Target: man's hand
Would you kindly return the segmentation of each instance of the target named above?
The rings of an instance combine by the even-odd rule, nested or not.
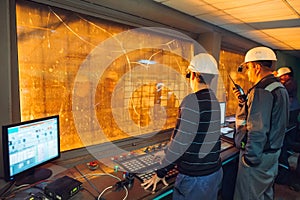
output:
[[[243,97],[243,96],[238,89],[234,88],[233,87],[233,92],[236,98],[236,100],[237,98],[240,104],[241,104],[245,102],[245,97]]]
[[[162,181],[165,186],[169,185],[168,184],[165,179],[165,176],[164,178],[160,178],[156,175],[158,174],[154,174],[151,178],[147,180],[143,183],[140,185],[144,187],[145,190],[146,188],[146,190],[153,185],[153,187],[152,191],[154,192],[156,188],[158,182]]]

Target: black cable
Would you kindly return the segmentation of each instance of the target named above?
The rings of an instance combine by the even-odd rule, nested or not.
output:
[[[20,191],[23,191],[27,189],[31,188],[31,185],[27,184],[22,184],[24,185],[21,185],[11,189],[12,190],[7,191],[6,194],[1,197],[2,199],[4,196],[4,199],[12,199],[12,196],[13,198],[16,194],[17,193]]]
[[[93,183],[88,179],[87,179],[85,175],[83,174],[82,173],[75,165],[74,167],[81,175],[95,190],[96,191],[100,194],[101,193]]]
[[[0,196],[1,198],[6,196],[4,195],[11,190],[15,183],[15,181],[14,181],[7,183],[0,191]]]

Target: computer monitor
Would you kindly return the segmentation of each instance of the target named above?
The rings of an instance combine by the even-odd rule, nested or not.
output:
[[[218,102],[220,103],[220,107],[221,119],[220,117],[221,122],[221,126],[224,126],[225,124],[226,110],[226,102]]]
[[[16,185],[26,184],[30,184],[49,178],[52,174],[52,170],[45,168],[40,168],[40,166],[50,162],[60,157],[60,142],[59,119],[59,115],[48,117],[2,126],[2,138],[4,177],[5,181],[16,181]]]

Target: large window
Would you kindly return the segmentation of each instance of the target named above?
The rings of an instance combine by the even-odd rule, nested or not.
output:
[[[226,94],[226,103],[227,101],[226,110],[226,114],[227,116],[232,115],[234,115],[237,107],[238,106],[238,102],[236,98],[233,93],[233,88],[234,86],[229,77],[230,75],[232,79],[233,79],[235,83],[239,84],[244,90],[246,93],[248,89],[250,89],[251,84],[248,80],[248,78],[245,73],[239,73],[238,74],[237,69],[240,64],[244,62],[244,55],[243,55],[225,50],[220,51],[219,71],[221,76],[224,83]]]
[[[58,8],[23,0],[17,0],[17,24],[21,117],[23,121],[53,115],[60,115],[61,133],[61,150],[64,151],[94,145],[125,138],[145,135],[174,127],[178,111],[178,107],[182,99],[190,90],[184,77],[189,61],[194,54],[204,51],[199,44],[186,36],[178,34],[174,37],[173,31],[167,30],[155,30],[131,32],[136,28]],[[238,64],[242,62],[243,56],[222,50],[220,57],[220,75],[214,87],[217,91],[216,94],[220,101],[227,100],[227,115],[234,114],[236,103],[232,96],[231,84],[228,78],[229,73],[235,81],[245,87],[244,77],[236,75],[235,71]]]
[[[61,122],[61,150],[64,151],[81,147],[124,138],[134,135],[140,135],[174,127],[181,96],[185,96],[187,89],[186,80],[178,82],[178,75],[183,78],[189,61],[194,52],[194,48],[190,41],[181,38],[175,39],[166,33],[145,33],[135,38],[129,35],[124,38],[125,42],[132,41],[132,46],[140,46],[141,48],[132,49],[125,47],[123,42],[117,36],[121,33],[134,28],[128,26],[86,16],[73,12],[32,2],[19,0],[17,4],[17,27],[20,91],[21,117],[23,121],[59,114]],[[150,43],[157,44],[163,43],[164,48],[144,48],[140,37],[152,38]],[[89,70],[81,70],[91,62],[98,62],[97,66]],[[110,59],[117,50],[120,55],[105,65],[104,60]],[[99,45],[107,44],[109,40],[114,40],[113,45],[107,46],[104,52]],[[90,60],[97,51],[102,53],[99,57],[99,61]],[[154,72],[148,72],[157,62],[161,66]],[[160,121],[155,119],[164,117],[164,124],[156,124]],[[99,128],[104,133],[104,137],[99,135]]]

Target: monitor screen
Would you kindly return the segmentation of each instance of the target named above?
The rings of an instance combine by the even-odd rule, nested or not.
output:
[[[4,173],[4,177],[6,181],[17,180],[23,173],[27,172],[25,178],[30,179],[30,183],[48,178],[52,174],[51,170],[45,169],[38,169],[38,167],[60,157],[60,147],[59,124],[59,116],[52,116],[50,117],[43,118],[2,126],[3,157]],[[24,183],[28,183],[27,179]]]
[[[226,102],[220,102],[220,108],[221,116],[220,121],[221,119],[221,125],[225,125],[226,110]]]

